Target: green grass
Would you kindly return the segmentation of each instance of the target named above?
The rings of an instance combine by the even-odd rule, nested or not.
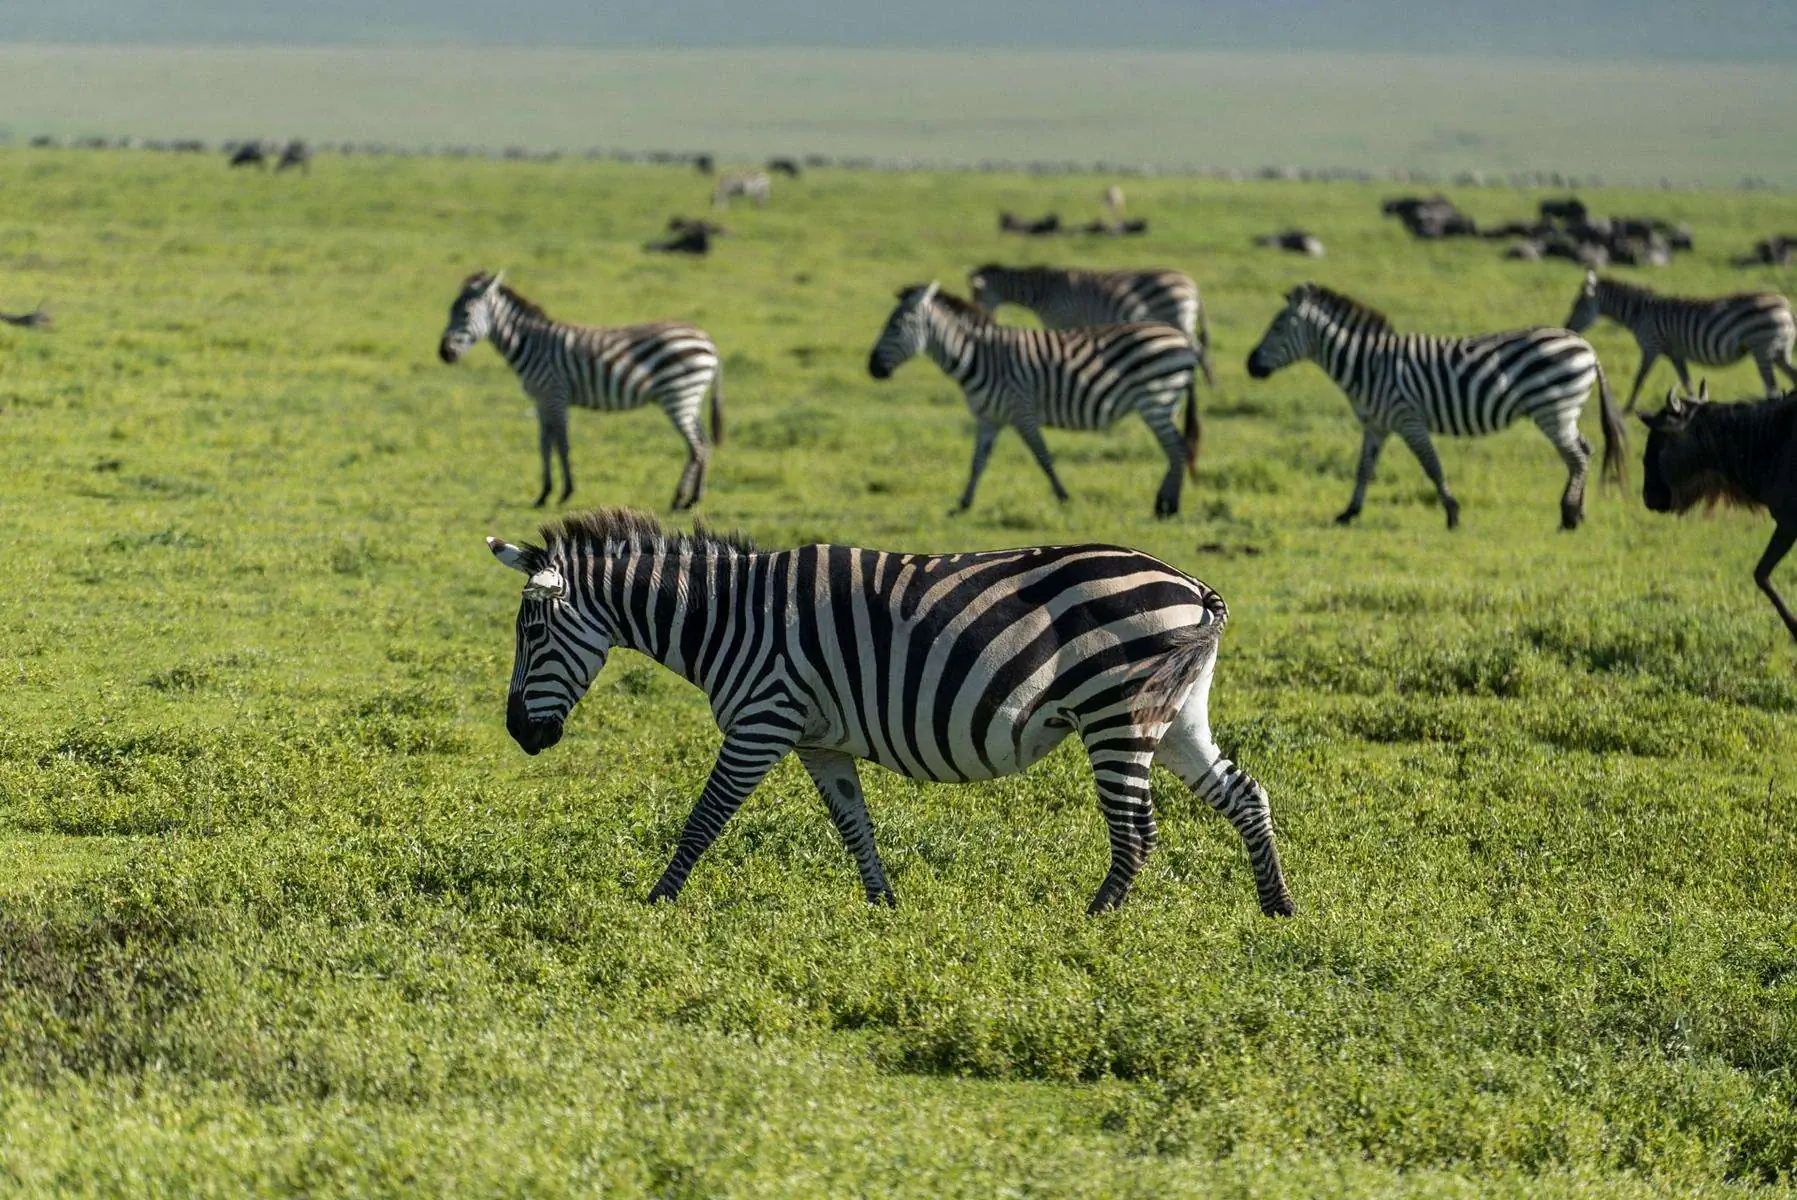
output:
[[[1503,264],[1490,244],[1415,245],[1376,211],[1382,188],[1140,182],[1130,196],[1155,233],[1135,244],[1000,241],[995,210],[1090,209],[1099,180],[820,172],[727,219],[737,232],[701,263],[646,257],[636,247],[673,211],[698,212],[705,184],[685,170],[332,159],[307,180],[230,176],[214,161],[18,151],[0,155],[0,309],[49,299],[55,331],[0,330],[0,876],[0,1190],[30,1195],[1728,1195],[1789,1189],[1797,1166],[1797,674],[1786,635],[1748,577],[1768,526],[1739,512],[1671,521],[1608,489],[1576,535],[1555,532],[1561,466],[1533,428],[1441,448],[1464,524],[1450,535],[1414,461],[1389,451],[1359,528],[1336,530],[1359,437],[1344,400],[1310,367],[1251,384],[1241,364],[1287,286],[1310,274],[1383,306],[1401,325],[1448,332],[1561,321],[1578,280],[1565,266]],[[484,347],[453,371],[433,356],[450,298],[468,270],[497,266],[552,312],[586,320],[697,319],[724,348],[731,415],[704,514],[775,545],[818,538],[921,551],[1095,538],[1143,546],[1222,589],[1233,607],[1213,700],[1220,741],[1270,788],[1299,917],[1262,919],[1236,836],[1163,776],[1163,842],[1122,913],[1083,917],[1107,853],[1085,763],[1068,747],[1025,777],[957,789],[865,776],[900,909],[870,911],[811,785],[790,762],[739,813],[673,908],[643,905],[718,743],[701,697],[642,658],[619,653],[550,754],[527,760],[502,723],[518,582],[489,559],[481,535],[531,535],[535,420],[504,365]],[[1075,502],[1058,509],[1020,443],[1006,435],[972,514],[944,516],[963,480],[972,424],[952,387],[925,361],[876,386],[863,366],[895,286],[995,258],[1179,264],[1206,286],[1219,352],[1200,478],[1177,521],[1149,517],[1159,454],[1139,422],[1100,436],[1050,435]],[[1797,225],[1797,199],[1758,194],[1603,194],[1598,205],[1689,220],[1700,248],[1652,281],[1688,293],[1793,281],[1724,265],[1753,236]],[[662,506],[682,461],[676,436],[655,412],[573,418],[579,501]],[[1248,235],[1298,221],[1326,240],[1323,264],[1252,250]],[[1632,374],[1633,343],[1610,327],[1594,335],[1614,379]],[[1481,219],[1526,211],[1531,194],[1462,196]],[[1724,395],[1757,386],[1742,366],[1714,377]]]
[[[998,50],[524,48],[484,46],[54,46],[0,43],[0,128],[22,139],[36,134],[225,139],[302,136],[320,140],[552,149],[706,150],[752,162],[774,154],[905,157],[952,163],[1049,161],[1237,168],[1282,166],[1489,173],[1543,171],[1655,186],[1662,180],[1729,187],[1749,178],[1797,188],[1797,68],[1793,65],[1390,54]]]

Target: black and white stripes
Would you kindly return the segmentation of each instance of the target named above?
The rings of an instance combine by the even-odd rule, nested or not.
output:
[[[1015,427],[1048,477],[1057,499],[1067,499],[1040,431],[1044,427],[1079,430],[1105,429],[1131,411],[1139,413],[1165,452],[1169,467],[1157,492],[1154,509],[1158,517],[1178,512],[1182,471],[1195,465],[1199,433],[1194,382],[1198,354],[1183,330],[1171,325],[1152,323],[1101,326],[1061,331],[1025,330],[998,325],[977,307],[930,284],[905,287],[870,355],[869,370],[875,379],[887,378],[908,359],[924,351],[960,386],[978,423],[971,473],[959,507],[969,507],[999,431],[1007,424]],[[1174,412],[1184,400],[1184,437],[1175,429]]]
[[[552,487],[552,452],[560,457],[564,484],[560,499],[566,502],[574,487],[569,462],[567,419],[570,406],[617,411],[653,402],[661,407],[686,442],[689,454],[672,501],[675,509],[690,507],[701,498],[712,443],[721,440],[723,427],[721,370],[717,349],[707,333],[688,324],[668,323],[610,327],[587,327],[558,322],[503,284],[502,275],[470,275],[453,303],[438,352],[444,363],[454,363],[481,339],[490,339],[511,367],[538,409],[542,478],[537,506],[544,504]],[[707,392],[712,392],[710,441],[701,428],[700,410]]]
[[[1789,300],[1774,292],[1744,293],[1712,298],[1663,297],[1646,288],[1587,274],[1566,324],[1574,331],[1583,331],[1605,316],[1630,329],[1640,347],[1641,361],[1626,407],[1632,411],[1649,370],[1662,354],[1670,359],[1686,392],[1692,390],[1687,365],[1725,366],[1751,356],[1757,365],[1768,397],[1780,396],[1775,367],[1797,384],[1797,370],[1792,363],[1793,344],[1797,342],[1797,327]]]
[[[1291,913],[1263,787],[1220,754],[1209,732],[1207,703],[1226,606],[1212,589],[1145,554],[1113,546],[1079,545],[940,556],[897,554],[827,544],[763,552],[741,540],[664,534],[652,520],[626,510],[603,510],[546,528],[544,549],[488,541],[497,558],[529,576],[518,616],[516,654],[508,703],[508,728],[525,751],[535,754],[559,740],[566,715],[589,687],[614,645],[640,650],[705,691],[725,741],[652,899],[672,899],[724,824],[781,757],[798,754],[855,859],[869,901],[893,900],[855,767],[864,758],[912,778],[950,782],[986,779],[1026,770],[1071,734],[1081,740],[1091,761],[1111,845],[1111,868],[1089,906],[1096,912],[1120,905],[1158,837],[1149,784],[1150,766],[1162,762],[1234,825],[1248,847],[1263,912]]]
[[[1043,267],[1012,268],[990,263],[969,272],[969,285],[973,301],[990,313],[1007,303],[1030,309],[1048,329],[1066,329],[1097,325],[1161,322],[1183,329],[1198,351],[1199,365],[1208,386],[1216,386],[1210,359],[1210,335],[1203,303],[1196,283],[1184,272],[1164,269],[1097,271]]]
[[[1559,451],[1570,475],[1561,502],[1562,528],[1575,528],[1581,520],[1590,448],[1577,429],[1580,413],[1594,383],[1601,389],[1605,472],[1620,480],[1626,436],[1598,360],[1586,341],[1565,329],[1538,328],[1466,338],[1448,338],[1398,333],[1379,312],[1319,285],[1306,284],[1294,289],[1247,361],[1249,375],[1260,380],[1301,358],[1317,362],[1348,396],[1363,429],[1363,442],[1352,501],[1336,520],[1346,524],[1359,514],[1385,438],[1395,431],[1411,449],[1436,487],[1450,528],[1457,526],[1459,505],[1446,486],[1430,434],[1473,436],[1495,432],[1524,417],[1533,420]]]

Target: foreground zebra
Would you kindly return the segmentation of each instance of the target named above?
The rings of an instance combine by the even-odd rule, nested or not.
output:
[[[508,694],[507,729],[533,756],[560,740],[565,719],[617,645],[648,655],[705,690],[724,739],[711,774],[649,899],[672,900],[720,829],[780,759],[796,752],[853,856],[869,902],[896,902],[879,856],[856,764],[867,758],[909,778],[948,782],[982,780],[1024,771],[1072,733],[1087,749],[1110,838],[1111,867],[1089,905],[1092,913],[1120,906],[1158,836],[1148,776],[1158,760],[1230,821],[1247,845],[1263,913],[1289,915],[1294,908],[1279,863],[1266,791],[1218,750],[1210,734],[1206,706],[1227,606],[1214,590],[1145,554],[1113,546],[1079,545],[939,556],[887,553],[826,544],[763,552],[740,538],[666,533],[647,515],[611,508],[544,527],[544,549],[487,539],[496,558],[528,576],[516,625],[516,656]]]
[[[1389,434],[1396,432],[1414,453],[1437,490],[1450,530],[1458,525],[1459,505],[1445,483],[1430,433],[1470,436],[1497,432],[1523,416],[1533,420],[1558,450],[1570,474],[1561,502],[1561,528],[1573,529],[1581,522],[1591,446],[1579,434],[1578,419],[1594,382],[1600,387],[1605,473],[1620,482],[1627,439],[1606,378],[1590,345],[1566,329],[1536,328],[1459,339],[1398,333],[1380,312],[1320,285],[1306,284],[1294,289],[1247,361],[1249,375],[1259,380],[1302,358],[1317,362],[1348,396],[1364,432],[1352,502],[1335,520],[1346,525],[1359,515],[1381,450]]]
[[[989,262],[968,274],[973,301],[989,313],[1008,302],[1030,310],[1051,330],[1097,325],[1160,322],[1182,328],[1197,349],[1199,365],[1208,386],[1215,386],[1210,353],[1210,331],[1198,287],[1188,274],[1172,270],[1129,270],[1102,272],[1044,267],[1009,268]]]
[[[1061,331],[1026,330],[998,325],[982,309],[931,284],[900,288],[896,305],[871,352],[868,371],[876,379],[886,379],[909,358],[925,351],[962,389],[977,426],[970,476],[958,508],[969,509],[999,431],[1007,424],[1015,427],[1046,474],[1058,500],[1067,501],[1040,428],[1103,430],[1131,411],[1139,413],[1165,452],[1169,466],[1155,497],[1155,515],[1172,516],[1179,508],[1182,468],[1194,473],[1200,431],[1195,398],[1196,351],[1182,329],[1163,323],[1112,325]],[[1184,397],[1184,435],[1175,430],[1173,413]]]
[[[688,445],[688,459],[675,491],[672,508],[689,508],[701,499],[712,445],[723,440],[721,367],[717,349],[708,335],[692,325],[673,323],[593,328],[558,322],[503,283],[503,276],[477,272],[467,278],[453,304],[438,352],[443,362],[453,364],[481,339],[489,339],[513,369],[537,408],[543,484],[535,505],[544,506],[553,484],[551,452],[559,456],[564,483],[560,501],[565,503],[575,488],[569,463],[567,423],[569,405],[610,411],[629,410],[652,401],[661,407]],[[710,441],[701,429],[699,413],[707,391],[711,392]]]
[[[1769,398],[1781,395],[1773,368],[1780,369],[1797,384],[1797,370],[1792,363],[1793,344],[1797,341],[1797,327],[1789,301],[1778,293],[1760,292],[1699,299],[1659,296],[1648,288],[1599,277],[1589,270],[1566,323],[1570,329],[1581,332],[1605,316],[1630,329],[1643,356],[1626,407],[1632,412],[1649,370],[1662,354],[1670,359],[1686,392],[1692,388],[1687,363],[1720,367],[1753,356]]]

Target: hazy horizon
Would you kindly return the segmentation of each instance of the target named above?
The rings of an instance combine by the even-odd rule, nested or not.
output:
[[[1640,59],[1782,62],[1797,52],[1797,5],[1784,0],[1740,0],[1723,15],[1677,0],[1517,0],[1498,9],[1480,0],[1442,0],[1422,8],[1395,0],[1212,0],[1204,5],[1165,0],[1115,0],[1099,9],[1084,0],[998,0],[974,6],[955,0],[918,0],[900,7],[873,0],[766,0],[752,7],[723,0],[689,0],[596,8],[582,0],[517,0],[503,7],[476,0],[317,0],[297,8],[286,0],[64,0],[54,5],[10,6],[5,36],[8,42],[117,45],[486,45],[600,49],[754,47],[760,48],[1135,49],[1493,55],[1603,60]]]

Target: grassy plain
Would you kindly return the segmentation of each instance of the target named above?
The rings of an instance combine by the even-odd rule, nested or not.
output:
[[[1450,535],[1414,462],[1389,451],[1359,528],[1337,530],[1358,441],[1345,401],[1311,368],[1251,384],[1241,362],[1287,286],[1311,275],[1386,307],[1401,324],[1446,332],[1561,321],[1577,281],[1565,266],[1504,264],[1490,244],[1414,245],[1377,213],[1378,187],[1136,182],[1129,195],[1154,232],[1139,243],[1001,241],[994,211],[1092,210],[1103,180],[817,172],[726,218],[736,232],[705,262],[645,257],[637,244],[706,194],[690,172],[577,163],[322,160],[310,179],[231,175],[215,160],[17,150],[0,157],[0,309],[48,298],[58,328],[0,339],[0,1190],[23,1195],[1735,1195],[1789,1191],[1797,1164],[1797,675],[1789,642],[1747,576],[1767,528],[1737,512],[1676,522],[1644,512],[1635,492],[1594,491],[1586,529],[1555,532],[1560,465],[1534,429],[1441,448],[1464,518]],[[1223,745],[1269,785],[1300,916],[1262,919],[1235,835],[1162,777],[1163,843],[1122,913],[1082,916],[1106,853],[1085,764],[1068,748],[1024,778],[952,790],[867,771],[870,802],[902,907],[872,912],[809,784],[789,763],[745,806],[673,908],[642,905],[717,745],[702,698],[644,660],[620,653],[550,754],[527,760],[502,730],[517,580],[490,561],[480,537],[532,533],[535,421],[503,364],[484,347],[453,371],[433,357],[448,301],[465,272],[498,266],[552,312],[586,320],[698,319],[725,350],[730,419],[704,515],[776,545],[821,538],[920,551],[1098,538],[1143,546],[1220,587],[1232,605],[1214,703]],[[1143,427],[1050,439],[1075,502],[1057,509],[1019,442],[1006,435],[972,514],[944,515],[962,481],[972,426],[955,391],[924,361],[875,386],[862,365],[895,286],[996,258],[1183,265],[1206,287],[1219,351],[1200,478],[1177,521],[1149,517],[1158,454]],[[1756,235],[1797,226],[1797,199],[1767,194],[1608,193],[1596,205],[1690,221],[1700,249],[1652,280],[1691,293],[1794,280],[1724,265]],[[573,418],[579,502],[664,506],[681,456],[659,413]],[[1315,264],[1251,249],[1248,237],[1292,222],[1319,232],[1331,256]],[[1491,190],[1457,197],[1481,219],[1529,211],[1535,196]],[[1614,379],[1635,367],[1626,334],[1595,334]],[[1740,367],[1715,377],[1725,395],[1753,386]]]

